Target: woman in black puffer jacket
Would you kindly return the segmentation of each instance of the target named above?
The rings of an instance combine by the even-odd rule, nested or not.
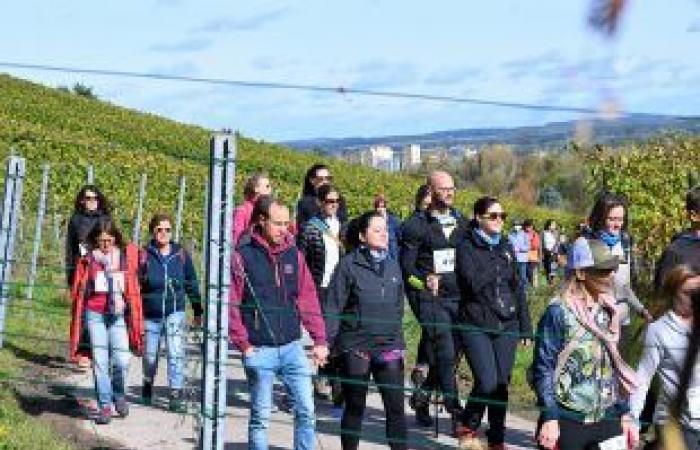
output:
[[[404,306],[404,294],[401,270],[397,261],[387,258],[388,236],[386,220],[378,212],[368,212],[358,219],[359,236],[362,244],[350,253],[341,258],[329,287],[326,320],[328,342],[341,361],[340,372],[345,406],[341,423],[341,444],[343,450],[356,450],[358,447],[370,376],[373,376],[381,394],[386,412],[386,434],[391,450],[406,450],[407,429],[404,404],[404,359],[405,347],[402,329],[402,321]]]
[[[492,197],[482,197],[474,203],[474,219],[464,239],[457,249],[457,272],[461,296],[461,315],[465,329],[461,334],[463,347],[474,378],[474,385],[457,431],[458,436],[466,449],[480,441],[477,432],[487,405],[489,425],[488,439],[489,449],[503,445],[508,387],[519,337],[530,337],[532,332],[529,312],[523,288],[519,278],[513,249],[507,238],[501,235],[506,215],[499,201]],[[529,339],[523,339],[527,345]]]

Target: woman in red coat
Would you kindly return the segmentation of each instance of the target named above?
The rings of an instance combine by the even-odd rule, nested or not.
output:
[[[141,356],[143,349],[143,319],[142,302],[137,275],[138,261],[138,249],[135,245],[125,243],[120,232],[110,218],[100,218],[88,236],[88,242],[93,250],[79,259],[74,277],[71,295],[73,301],[70,334],[70,358],[75,361],[81,356],[92,357],[97,401],[99,408],[94,421],[99,424],[109,423],[112,415],[112,404],[120,417],[128,416],[128,405],[125,398],[125,389],[131,352]],[[81,332],[84,326],[89,331],[89,343],[80,342]]]

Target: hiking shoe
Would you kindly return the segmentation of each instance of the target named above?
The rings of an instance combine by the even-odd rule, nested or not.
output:
[[[129,414],[129,406],[125,398],[122,397],[115,400],[114,406],[117,413],[121,418],[126,418]]]
[[[434,421],[430,414],[430,410],[429,405],[421,405],[415,408],[415,415],[416,423],[421,427],[431,427],[434,425]]]
[[[94,416],[94,420],[95,424],[102,425],[110,424],[112,415],[112,410],[111,406],[106,406],[99,409]]]
[[[153,389],[153,384],[150,382],[144,382],[142,389],[142,403],[145,405],[151,405],[152,403]]]
[[[186,404],[184,400],[182,390],[178,389],[173,389],[170,394],[169,403],[169,409],[171,412],[182,413],[186,412]]]

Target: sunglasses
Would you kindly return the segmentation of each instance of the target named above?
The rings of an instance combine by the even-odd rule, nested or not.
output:
[[[163,233],[169,233],[171,232],[171,228],[159,227],[157,229],[156,227],[156,232]]]
[[[99,199],[99,197],[95,195],[86,195],[85,197],[84,195],[84,200],[87,201],[91,201],[95,200],[95,201]]]
[[[330,199],[325,199],[324,202],[326,204],[337,204],[341,201],[338,199],[334,199],[328,198]]]
[[[331,181],[333,180],[333,176],[332,175],[329,175],[325,176],[316,176],[315,178],[319,180]]]
[[[484,218],[486,218],[490,220],[495,220],[500,219],[504,221],[507,219],[507,213],[505,212],[500,212],[502,213],[496,212],[485,214],[481,216]]]

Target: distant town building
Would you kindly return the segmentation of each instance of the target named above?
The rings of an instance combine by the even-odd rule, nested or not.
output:
[[[411,144],[406,146],[402,152],[401,165],[402,170],[409,170],[416,167],[420,166],[421,162],[421,148],[419,144]]]
[[[374,168],[387,171],[395,171],[396,169],[393,150],[390,146],[384,145],[374,145],[369,148],[367,152],[367,157],[369,160],[369,165]]]

